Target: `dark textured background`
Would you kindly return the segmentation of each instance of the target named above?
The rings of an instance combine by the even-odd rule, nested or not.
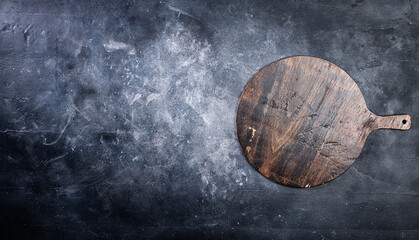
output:
[[[419,2],[403,0],[305,1],[176,1],[0,1],[0,223],[1,239],[22,238],[61,239],[119,238],[124,239],[153,238],[171,238],[350,239],[419,239],[419,139],[418,135],[419,81]],[[235,133],[235,111],[242,89],[255,73],[267,64],[280,58],[294,55],[311,55],[326,59],[345,69],[357,82],[371,111],[381,115],[410,113],[413,123],[410,131],[381,130],[370,134],[359,160],[344,174],[330,183],[310,189],[294,189],[271,183],[250,166],[241,152]]]

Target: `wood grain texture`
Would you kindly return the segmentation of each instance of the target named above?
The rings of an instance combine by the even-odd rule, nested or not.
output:
[[[410,129],[410,115],[378,116],[368,110],[361,92],[357,85],[347,73],[335,65],[325,60],[307,56],[297,56],[282,59],[272,63],[264,68],[252,78],[245,88],[240,99],[237,111],[236,124],[238,138],[243,151],[251,165],[266,177],[274,182],[293,187],[310,187],[325,183],[334,179],[347,170],[360,154],[368,135],[373,131],[380,128],[389,128],[403,130]]]

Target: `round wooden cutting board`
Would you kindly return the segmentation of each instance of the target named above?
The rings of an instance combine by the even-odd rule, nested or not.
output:
[[[237,111],[236,124],[238,138],[242,149],[250,164],[266,177],[279,184],[295,187],[308,187],[320,185],[336,178],[348,169],[360,154],[368,135],[373,131],[380,128],[389,128],[403,130],[409,129],[411,124],[409,115],[378,116],[368,110],[362,94],[356,83],[344,70],[325,60],[307,56],[297,56],[282,59],[272,63],[264,68],[254,76],[246,86],[240,99]]]

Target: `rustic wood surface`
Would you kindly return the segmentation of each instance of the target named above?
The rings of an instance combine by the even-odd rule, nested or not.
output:
[[[368,110],[361,92],[357,85],[345,71],[333,64],[325,60],[313,57],[303,56],[297,56],[282,59],[272,63],[264,68],[254,76],[244,89],[238,105],[236,123],[238,138],[243,151],[251,165],[266,177],[274,182],[293,187],[310,187],[325,183],[334,179],[347,170],[360,154],[368,135],[373,131],[380,128],[389,128],[403,130],[409,129],[411,124],[409,115],[378,116]]]

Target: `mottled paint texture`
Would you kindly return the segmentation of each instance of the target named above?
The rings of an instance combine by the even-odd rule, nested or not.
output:
[[[58,237],[72,239],[111,238],[131,239],[146,238],[230,238],[291,239],[394,238],[417,239],[419,235],[419,140],[418,136],[419,80],[418,40],[419,30],[419,3],[415,1],[327,1],[178,1],[0,1],[0,228],[2,239],[25,238],[49,239]],[[359,86],[371,111],[379,115],[408,114],[412,116],[412,129],[406,132],[386,130],[376,131],[370,135],[360,157],[346,173],[328,184],[310,189],[292,189],[270,182],[251,167],[241,152],[235,133],[235,113],[239,97],[245,85],[262,67],[275,60],[291,55],[310,55],[326,59],[340,66],[352,76]]]

